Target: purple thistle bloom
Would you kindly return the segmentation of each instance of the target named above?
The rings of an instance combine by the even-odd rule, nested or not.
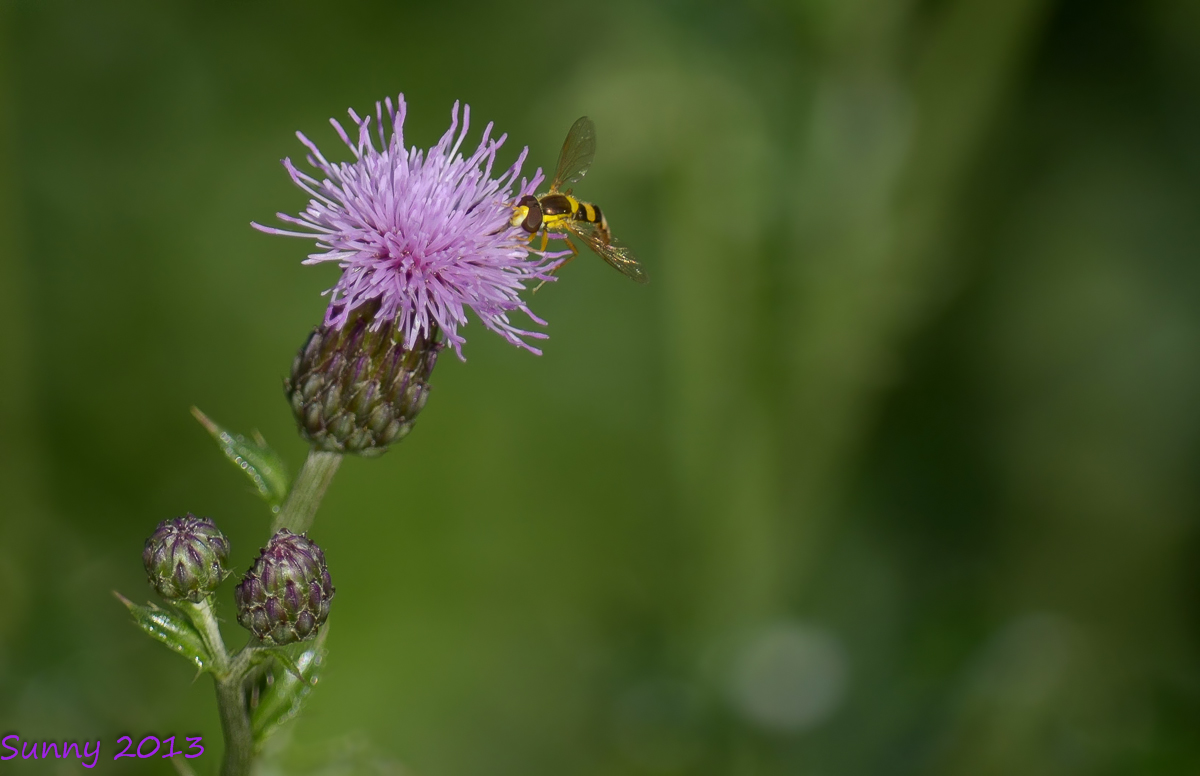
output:
[[[487,124],[477,150],[466,160],[458,152],[469,127],[469,106],[465,106],[457,139],[459,102],[454,104],[451,127],[428,152],[404,146],[403,129],[406,107],[402,93],[394,106],[390,98],[376,105],[377,150],[370,130],[371,116],[360,118],[352,108],[348,113],[359,132],[355,143],[336,119],[329,120],[355,157],[354,162],[330,163],[304,134],[296,134],[310,152],[306,161],[326,177],[320,181],[298,170],[288,158],[282,161],[294,183],[313,198],[298,217],[279,213],[278,218],[307,231],[292,231],[251,224],[269,234],[315,238],[320,252],[308,255],[305,265],[336,260],[344,271],[331,293],[325,324],[340,329],[357,307],[378,300],[373,329],[393,321],[403,333],[403,346],[410,350],[421,335],[431,336],[438,327],[462,359],[462,339],[456,328],[467,323],[465,308],[470,307],[488,327],[512,343],[540,355],[540,351],[522,338],[545,339],[547,334],[519,329],[509,321],[509,312],[520,310],[538,324],[545,325],[518,296],[528,282],[554,279],[549,273],[565,253],[546,253],[530,249],[523,229],[510,225],[511,202],[533,192],[544,177],[540,169],[513,192],[527,148],[500,178],[491,178],[496,153],[508,135],[491,140],[492,123]],[[385,132],[385,115],[391,126],[390,139]]]

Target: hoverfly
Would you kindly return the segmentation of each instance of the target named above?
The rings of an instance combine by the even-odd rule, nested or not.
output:
[[[542,236],[542,251],[546,249],[551,233],[560,233],[573,253],[563,264],[575,258],[579,253],[566,235],[574,235],[611,266],[626,276],[640,283],[648,283],[648,277],[629,250],[612,238],[606,219],[598,206],[577,199],[571,195],[571,189],[559,190],[565,184],[579,181],[587,174],[596,151],[595,124],[585,115],[573,124],[563,144],[554,178],[547,193],[539,196],[525,195],[517,204],[510,224],[522,227],[533,238],[540,232]]]

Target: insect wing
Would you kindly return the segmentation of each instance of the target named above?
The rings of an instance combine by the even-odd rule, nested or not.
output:
[[[626,247],[616,244],[610,244],[596,248],[596,252],[611,266],[626,276],[640,284],[645,284],[649,282],[649,278],[638,262],[632,256]]]
[[[589,117],[583,116],[575,122],[568,133],[561,151],[554,179],[549,190],[557,193],[563,184],[577,181],[583,178],[589,170],[594,158],[596,149],[595,126]]]
[[[598,228],[588,222],[570,222],[567,226],[570,232],[581,240],[607,263],[621,273],[639,283],[644,284],[649,282],[649,277],[627,247],[614,241],[606,241]]]

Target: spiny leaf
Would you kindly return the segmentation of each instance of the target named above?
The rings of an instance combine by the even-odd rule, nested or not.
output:
[[[163,609],[153,605],[143,606],[135,604],[114,591],[114,595],[125,605],[132,615],[135,623],[146,633],[193,663],[201,673],[212,670],[212,659],[199,633],[187,618],[181,613],[171,610]]]
[[[316,683],[326,655],[323,645],[328,631],[327,627],[322,629],[316,640],[295,658],[281,650],[272,650],[274,657],[282,664],[282,671],[273,666],[265,675],[271,679],[259,693],[257,703],[252,710],[252,723],[256,745],[260,745],[282,725],[296,716],[300,711],[306,698]]]
[[[228,459],[248,476],[259,494],[270,506],[273,513],[277,513],[288,493],[290,483],[283,460],[269,447],[264,439],[255,431],[253,442],[240,435],[235,435],[215,423],[197,408],[193,406],[192,414],[212,436]]]

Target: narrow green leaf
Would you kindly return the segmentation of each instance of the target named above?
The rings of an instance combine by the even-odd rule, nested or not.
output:
[[[279,648],[271,650],[272,657],[274,657],[291,676],[301,681],[306,681],[304,674],[296,660],[290,655],[286,648]]]
[[[283,460],[269,447],[264,439],[255,431],[253,442],[240,435],[235,435],[216,424],[197,408],[193,406],[192,414],[212,436],[228,459],[248,476],[259,494],[270,506],[273,513],[277,513],[288,493],[290,483]]]
[[[273,650],[273,657],[279,662],[268,669],[260,686],[257,703],[252,710],[252,723],[256,744],[260,745],[283,724],[292,719],[299,713],[305,700],[317,682],[326,653],[323,646],[328,627],[321,631],[315,642],[296,657],[282,650]]]
[[[154,605],[144,606],[135,604],[114,591],[115,596],[125,605],[132,615],[135,623],[146,633],[190,661],[201,672],[212,670],[212,660],[200,634],[184,615],[172,610],[162,609]]]

